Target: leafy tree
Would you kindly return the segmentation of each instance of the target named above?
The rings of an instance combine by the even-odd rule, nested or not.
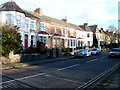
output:
[[[0,41],[3,41],[1,42],[2,48],[0,48],[0,52],[2,53],[2,56],[8,56],[10,52],[14,50],[15,52],[19,50],[21,46],[21,41],[22,43],[21,38],[21,37],[20,33],[17,32],[17,28],[12,27],[9,25],[2,25],[4,26],[0,26],[0,33],[1,39],[0,37],[1,40]]]

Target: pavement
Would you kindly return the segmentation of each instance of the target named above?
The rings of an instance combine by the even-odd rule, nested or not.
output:
[[[60,57],[50,58],[52,59],[39,60],[26,62],[16,63],[12,64],[8,64],[0,66],[0,70],[6,70],[15,68],[20,67],[24,67],[28,66],[41,64],[53,62],[65,60],[74,58],[75,57],[71,55],[69,56]]]

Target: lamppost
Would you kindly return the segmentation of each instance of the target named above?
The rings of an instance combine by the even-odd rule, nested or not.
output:
[[[118,43],[120,43],[120,0],[118,3]]]

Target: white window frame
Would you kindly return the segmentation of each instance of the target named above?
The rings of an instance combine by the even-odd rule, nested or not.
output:
[[[39,41],[45,43],[46,46],[47,44],[47,37],[45,36],[39,36]]]
[[[40,25],[40,31],[45,31],[45,23],[41,22]]]
[[[35,29],[35,21],[34,20],[30,20],[30,29]],[[33,25],[33,26],[32,27],[32,25]]]
[[[19,25],[21,24],[21,17],[22,16],[18,15],[16,17],[16,24]]]
[[[70,35],[73,36],[75,35],[73,33],[75,32],[72,30],[70,30]]]
[[[58,26],[55,26],[54,28],[54,32],[57,33],[58,33]]]
[[[65,30],[67,29],[63,28],[62,29],[62,33],[63,35],[67,32]]]
[[[28,29],[29,29],[29,19],[25,19],[25,28]]]
[[[12,22],[12,15],[13,14],[10,13],[6,14],[6,22],[7,24],[11,24]]]

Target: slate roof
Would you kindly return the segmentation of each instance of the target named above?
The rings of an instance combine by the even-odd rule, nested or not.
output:
[[[40,15],[37,13],[31,11],[25,10],[24,11],[24,12],[29,13],[29,14],[34,16],[38,18],[42,21],[49,22],[49,23],[61,25],[65,27],[74,28],[74,29],[83,31],[83,29],[76,25],[71,23],[67,23],[64,21],[57,19],[44,15]]]
[[[54,24],[60,25],[65,27],[72,28],[76,29],[77,30],[83,31],[84,30],[80,27],[74,24],[68,23],[67,23],[64,21],[57,19],[44,15],[37,14],[37,13],[26,10],[21,9],[14,1],[10,1],[5,3],[1,5],[0,6],[0,11],[14,11],[24,13],[26,17],[35,18],[35,19],[47,22]]]
[[[89,27],[86,25],[79,25],[79,27],[80,27],[85,31],[92,32],[90,27]]]
[[[23,13],[22,9],[13,1],[10,1],[5,3],[1,5],[0,6],[0,11],[15,11]]]
[[[91,25],[93,26],[89,26],[91,30],[95,33],[96,33],[97,27],[97,25]]]

